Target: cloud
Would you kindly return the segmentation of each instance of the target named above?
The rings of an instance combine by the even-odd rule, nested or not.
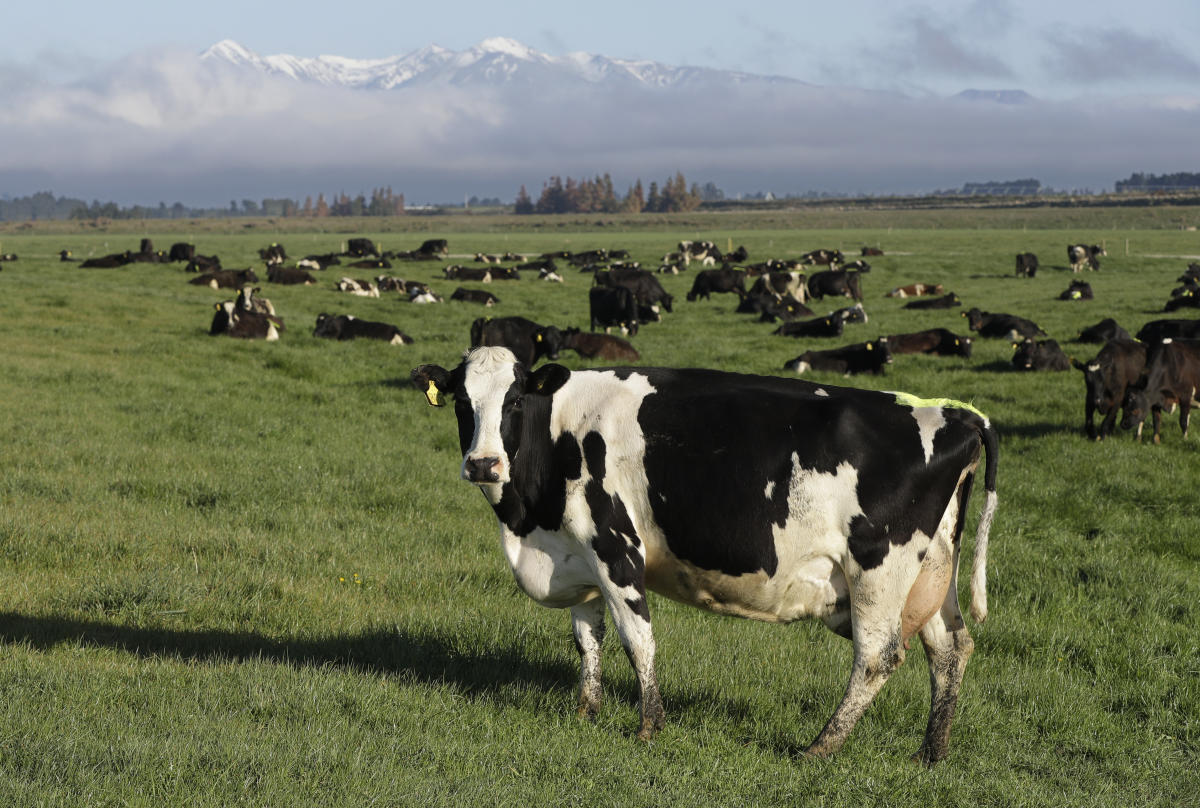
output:
[[[1042,60],[1047,72],[1077,83],[1088,85],[1128,80],[1153,79],[1200,80],[1200,62],[1166,41],[1120,29],[1079,29],[1045,36],[1051,53]]]
[[[1200,130],[1200,98],[1182,95],[1164,99],[1125,99],[1096,113],[1094,102],[1004,105],[782,83],[703,86],[667,92],[628,88],[583,88],[442,86],[383,91],[323,87],[201,63],[193,56],[163,52],[123,61],[85,83],[27,87],[0,85],[0,184],[13,195],[48,189],[62,195],[153,204],[161,201],[224,206],[232,199],[325,194],[390,185],[413,202],[461,199],[465,192],[511,199],[521,183],[533,191],[550,175],[583,177],[609,172],[619,189],[639,178],[660,181],[680,169],[693,182],[713,181],[728,192],[829,190],[881,193],[926,191],[974,180],[1033,176],[1054,187],[1104,187],[1135,170],[1183,170],[1194,164],[1194,133]]]
[[[974,78],[1011,78],[1015,75],[1006,62],[981,50],[978,41],[971,41],[972,37],[963,35],[951,26],[939,24],[925,17],[912,16],[898,24],[898,40],[885,51],[873,50],[874,57],[891,72],[915,76],[940,76],[947,75]]]

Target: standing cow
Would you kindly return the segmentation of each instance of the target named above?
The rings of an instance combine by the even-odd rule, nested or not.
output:
[[[575,643],[581,658],[579,713],[594,716],[601,706],[600,653],[607,608],[639,681],[640,739],[649,740],[665,725],[646,590],[717,613],[775,622],[815,618],[854,643],[854,661],[843,700],[806,752],[822,758],[838,750],[885,681],[902,664],[910,638],[919,634],[928,660],[932,695],[928,726],[916,758],[930,765],[946,755],[960,685],[973,645],[960,611],[955,580],[970,491],[985,449],[985,502],[976,536],[971,611],[978,621],[986,616],[986,546],[996,503],[997,435],[986,416],[963,403],[708,370],[655,368],[573,371],[553,363],[532,372],[503,347],[472,350],[454,370],[424,364],[412,371],[412,382],[437,406],[442,395],[453,395],[463,458],[458,476],[480,488],[499,520],[502,549],[520,588],[541,605],[571,609]]]

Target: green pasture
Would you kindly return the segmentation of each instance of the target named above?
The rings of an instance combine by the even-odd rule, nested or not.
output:
[[[1125,431],[1100,444],[1084,439],[1081,374],[1012,372],[1008,342],[978,339],[972,360],[900,356],[884,377],[813,376],[820,381],[965,399],[988,414],[1000,432],[999,500],[989,556],[990,618],[971,628],[977,647],[966,674],[949,759],[930,771],[908,762],[924,733],[930,691],[919,643],[833,760],[800,758],[843,695],[852,647],[814,622],[782,627],[721,618],[650,596],[668,726],[652,744],[637,742],[636,682],[612,630],[605,644],[605,707],[595,724],[574,717],[577,660],[566,612],[541,609],[517,590],[498,548],[496,521],[481,495],[458,479],[459,453],[452,411],[431,409],[406,380],[419,363],[456,364],[474,317],[519,314],[547,324],[587,326],[587,277],[565,267],[563,286],[529,280],[491,284],[498,308],[347,297],[331,289],[338,276],[373,277],[378,271],[329,269],[312,288],[260,285],[288,326],[278,344],[208,337],[213,303],[233,295],[190,285],[180,263],[88,271],[57,259],[61,248],[81,257],[188,239],[232,268],[261,267],[255,250],[280,240],[293,257],[336,250],[352,234],[376,238],[385,249],[414,249],[424,237],[448,237],[451,260],[397,265],[389,274],[427,281],[446,297],[459,283],[441,280],[441,267],[481,252],[625,247],[650,267],[682,237],[748,247],[752,261],[826,247],[882,246],[864,285],[869,322],[832,341],[786,339],[735,309],[733,296],[685,303],[695,270],[661,280],[676,297],[675,311],[634,338],[645,365],[702,366],[773,375],[801,351],[942,325],[966,334],[960,311],[910,312],[883,293],[901,283],[942,283],[971,306],[1029,316],[1082,360],[1099,347],[1070,342],[1080,329],[1110,315],[1131,332],[1158,316],[1180,272],[1200,255],[1196,208],[897,214],[805,217],[700,214],[656,220],[408,217],[381,224],[245,222],[8,225],[0,229],[0,251],[20,255],[0,268],[0,806],[589,805],[1187,806],[1200,804],[1200,511],[1197,501],[1199,434],[1183,442],[1175,416],[1165,417],[1163,445],[1139,444]],[[321,311],[394,322],[417,341],[411,346],[317,340],[310,333]],[[1068,242],[1106,243],[1093,302],[1062,302]],[[1013,277],[1013,255],[1035,251],[1043,268],[1034,280]],[[560,360],[573,370],[589,366],[571,353]],[[814,302],[820,314],[850,301]]]

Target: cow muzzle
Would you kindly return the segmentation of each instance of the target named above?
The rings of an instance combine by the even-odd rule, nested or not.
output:
[[[468,457],[463,460],[462,471],[462,478],[472,483],[479,484],[507,482],[507,470],[499,457]]]

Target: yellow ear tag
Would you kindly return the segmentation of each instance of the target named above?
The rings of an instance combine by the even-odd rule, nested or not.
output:
[[[869,343],[867,343],[866,348],[868,350],[873,350],[873,344]]]
[[[431,380],[429,383],[426,393],[427,400],[431,406],[439,407],[443,405],[438,400],[439,391],[435,383]]]
[[[537,342],[541,342],[543,339],[542,333],[541,335],[540,333],[536,335],[535,340]]]

